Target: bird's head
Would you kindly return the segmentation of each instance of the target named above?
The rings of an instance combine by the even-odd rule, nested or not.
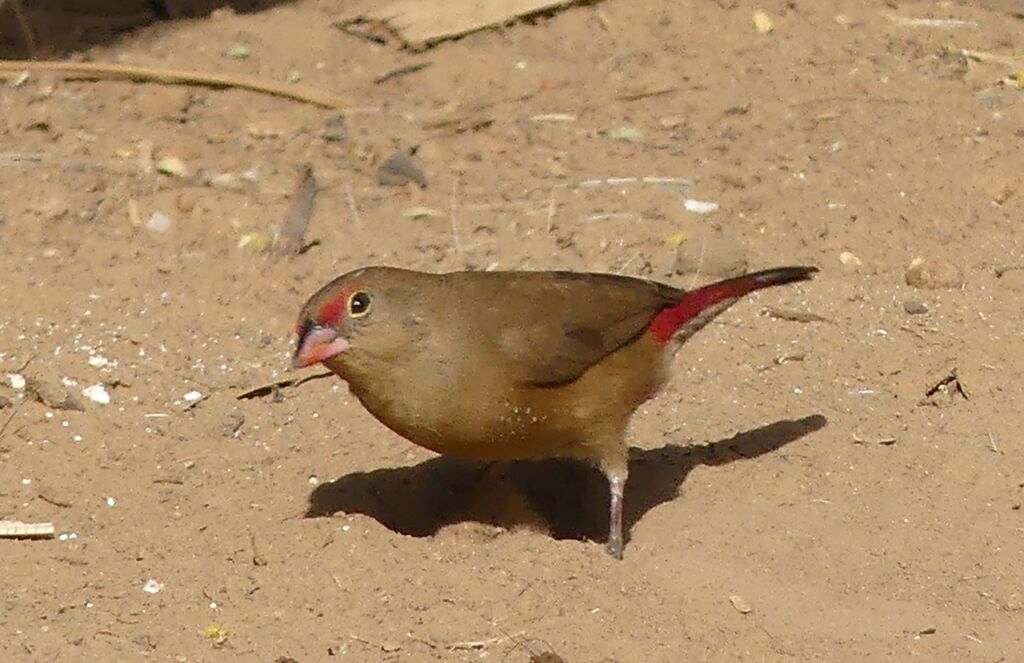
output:
[[[354,352],[381,355],[407,345],[407,334],[402,333],[416,317],[409,312],[408,300],[415,297],[417,273],[391,268],[371,267],[353,271],[336,278],[317,291],[304,305],[296,326],[298,340],[293,359],[293,367],[299,368],[332,361]]]

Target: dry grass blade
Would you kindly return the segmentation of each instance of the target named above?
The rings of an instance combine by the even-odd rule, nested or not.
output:
[[[91,80],[126,80],[157,83],[168,85],[195,85],[216,88],[237,88],[290,99],[333,109],[343,110],[349,105],[347,101],[329,94],[264,80],[249,76],[166,69],[108,63],[51,61],[0,60],[0,79],[18,76],[25,71],[51,71],[68,79]]]
[[[318,379],[326,378],[335,375],[329,371],[319,373],[296,379],[287,379],[281,380],[251,388],[237,395],[235,399],[244,400],[266,396],[271,394],[280,389],[290,387],[297,387],[307,382]]]
[[[29,539],[52,538],[55,534],[55,528],[53,524],[48,522],[44,523],[25,523],[18,521],[0,520],[0,538],[16,538]]]
[[[317,185],[311,164],[306,163],[301,168],[293,197],[274,246],[275,253],[279,255],[295,255],[301,252],[305,245],[305,234],[314,210],[317,193]]]
[[[811,312],[791,310],[773,306],[768,306],[763,310],[764,314],[772,318],[781,320],[801,323],[822,322],[830,322],[827,318]]]
[[[404,66],[391,70],[373,80],[374,84],[381,84],[395,78],[418,72],[432,65],[429,61]]]

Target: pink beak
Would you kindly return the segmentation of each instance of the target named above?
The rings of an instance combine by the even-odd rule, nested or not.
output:
[[[293,358],[293,368],[302,368],[326,361],[347,349],[350,345],[348,340],[339,336],[336,330],[319,326],[309,328],[300,336],[297,348]]]

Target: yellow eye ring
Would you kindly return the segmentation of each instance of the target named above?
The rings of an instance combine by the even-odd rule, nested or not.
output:
[[[371,298],[369,294],[363,291],[356,291],[349,296],[347,302],[347,307],[348,313],[351,318],[359,318],[365,316],[369,312],[371,303]]]

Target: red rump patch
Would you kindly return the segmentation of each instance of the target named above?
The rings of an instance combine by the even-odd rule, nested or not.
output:
[[[656,341],[663,344],[668,342],[679,329],[709,307],[727,299],[736,298],[756,288],[757,284],[732,281],[727,281],[710,285],[688,293],[675,305],[660,312],[652,321],[649,328],[651,333]]]
[[[716,312],[721,312],[734,300],[758,289],[809,279],[814,272],[818,271],[816,267],[796,266],[771,269],[753,273],[712,284],[684,294],[679,302],[656,315],[649,326],[650,332],[656,341],[663,344],[667,342],[688,323],[710,308],[725,303]]]

